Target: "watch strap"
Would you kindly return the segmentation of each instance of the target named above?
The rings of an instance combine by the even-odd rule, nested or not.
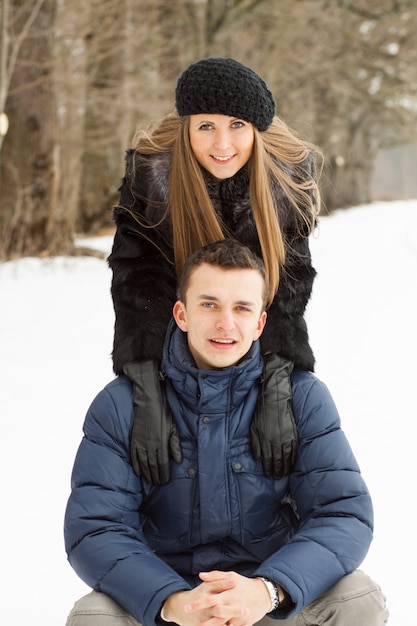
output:
[[[268,579],[263,577],[259,577],[265,585],[269,593],[271,602],[271,607],[268,613],[269,613],[278,609],[280,605],[279,596],[278,590],[276,586],[272,581]]]

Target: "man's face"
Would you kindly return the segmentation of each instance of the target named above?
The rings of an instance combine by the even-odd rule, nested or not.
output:
[[[263,297],[264,284],[262,276],[256,269],[225,269],[204,263],[193,271],[186,294],[186,303],[179,301],[174,304],[173,314],[179,328],[188,334],[188,344],[198,369],[225,368],[236,364],[248,351],[255,340],[259,338],[265,325],[267,315],[263,308]]]

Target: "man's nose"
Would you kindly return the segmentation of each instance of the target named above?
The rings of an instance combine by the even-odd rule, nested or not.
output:
[[[229,331],[235,327],[233,312],[231,311],[223,311],[219,316],[216,322],[216,328],[221,330]]]

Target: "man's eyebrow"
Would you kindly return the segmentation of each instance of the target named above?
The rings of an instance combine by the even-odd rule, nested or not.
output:
[[[234,303],[235,304],[236,304],[248,307],[254,307],[256,306],[254,302],[245,300],[241,300]]]
[[[218,298],[214,296],[206,294],[201,294],[197,297],[202,300],[207,300],[218,301]]]
[[[205,294],[201,294],[197,297],[201,300],[206,300],[214,302],[218,302],[219,298],[216,297],[211,295]],[[251,301],[245,300],[239,300],[235,302],[232,304],[239,305],[249,307],[255,307],[255,303]]]

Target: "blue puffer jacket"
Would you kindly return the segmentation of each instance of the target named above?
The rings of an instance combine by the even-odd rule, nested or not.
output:
[[[258,342],[254,343],[245,360],[237,366],[226,370],[196,370],[188,351],[184,333],[172,327],[165,348],[163,367],[168,379],[167,395],[179,430],[184,459],[180,466],[172,461],[170,483],[162,487],[155,487],[141,481],[135,474],[129,460],[129,439],[133,416],[132,390],[130,381],[123,376],[110,383],[94,400],[86,416],[83,438],[74,464],[71,493],[65,517],[65,541],[70,564],[88,585],[111,596],[145,626],[153,624],[164,600],[173,593],[199,584],[198,573],[212,569],[233,570],[248,576],[263,576],[278,582],[290,594],[295,606],[292,610],[273,615],[283,618],[299,611],[346,574],[357,568],[365,556],[372,538],[372,509],[371,500],[350,447],[340,427],[339,416],[327,388],[311,373],[296,370],[292,375],[293,409],[299,435],[299,452],[292,476],[276,481],[263,475],[261,462],[254,459],[251,452],[249,427],[258,391],[257,381],[263,368]]]

